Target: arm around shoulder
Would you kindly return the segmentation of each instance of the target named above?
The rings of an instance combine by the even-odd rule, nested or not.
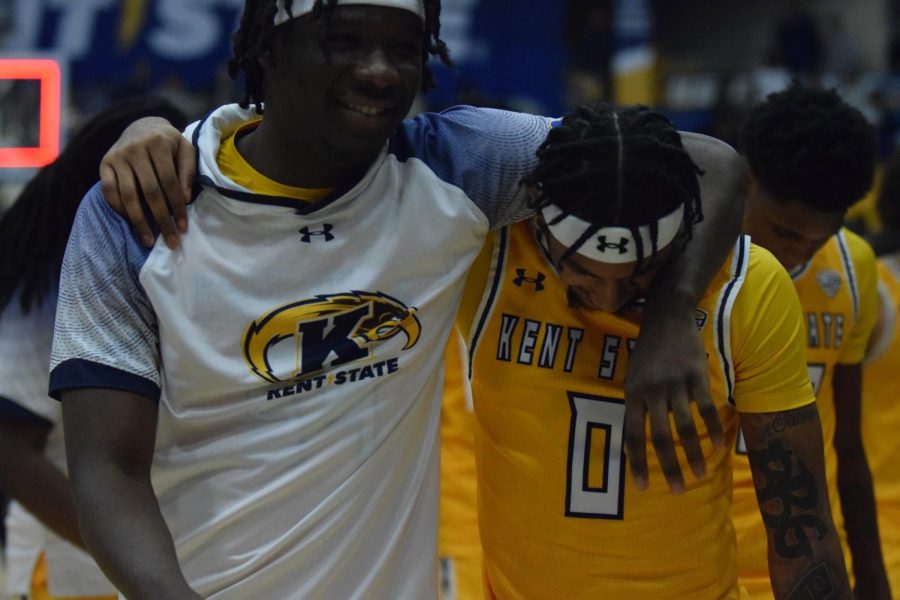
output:
[[[722,443],[722,427],[709,390],[706,354],[694,321],[694,308],[725,260],[739,233],[747,181],[744,161],[730,146],[712,137],[682,132],[682,143],[694,162],[703,172],[699,181],[702,208],[704,219],[693,228],[693,235],[682,253],[674,258],[655,280],[647,296],[638,342],[631,356],[626,377],[626,437],[632,473],[639,487],[646,486],[645,423],[649,414],[653,445],[672,490],[679,491],[684,485],[669,424],[669,412],[674,416],[678,434],[695,475],[701,478],[706,471],[689,403],[695,401],[712,439],[717,443]]]

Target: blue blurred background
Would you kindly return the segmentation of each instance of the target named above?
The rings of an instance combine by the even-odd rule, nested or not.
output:
[[[709,133],[733,143],[737,125],[746,107],[797,78],[834,86],[878,126],[884,155],[893,148],[900,128],[900,46],[897,34],[898,0],[754,0],[750,2],[703,0],[443,0],[442,35],[450,47],[455,69],[437,67],[439,87],[420,103],[419,110],[438,109],[457,103],[488,105],[554,115],[579,102],[603,100],[648,104],[664,110],[681,128]],[[116,98],[147,93],[165,94],[191,114],[198,117],[217,104],[237,99],[239,90],[223,70],[230,51],[230,37],[240,15],[243,0],[0,0],[0,57],[49,56],[61,62],[65,76],[63,133]],[[9,81],[0,81],[0,147],[34,135],[33,94]]]

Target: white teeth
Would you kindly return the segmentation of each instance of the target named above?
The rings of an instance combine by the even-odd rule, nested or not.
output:
[[[367,116],[376,116],[386,111],[384,109],[368,106],[347,103],[347,107],[351,109]]]

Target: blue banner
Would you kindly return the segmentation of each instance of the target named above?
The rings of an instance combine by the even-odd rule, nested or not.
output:
[[[71,82],[76,89],[94,85],[110,87],[138,84],[153,88],[175,77],[189,90],[205,89],[215,84],[230,53],[230,34],[236,29],[244,0],[3,0],[13,7],[6,15],[8,32],[3,40],[4,53],[50,52],[70,60]],[[448,42],[456,67],[453,71],[436,67],[440,88],[433,93],[432,100],[439,105],[455,102],[469,86],[484,96],[554,114],[562,109],[562,6],[557,0],[530,0],[526,3],[509,0],[443,0],[442,37]]]

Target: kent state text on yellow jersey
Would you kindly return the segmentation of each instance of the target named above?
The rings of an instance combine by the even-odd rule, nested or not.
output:
[[[531,223],[520,223],[498,233],[472,269],[459,323],[475,353],[471,363],[476,426],[480,522],[488,591],[499,599],[567,598],[742,599],[737,577],[735,537],[730,518],[731,450],[714,447],[706,436],[701,440],[709,475],[699,482],[689,477],[684,495],[671,495],[659,466],[650,453],[650,490],[638,492],[629,477],[623,452],[623,377],[638,333],[639,309],[614,314],[568,308],[566,288],[534,241]],[[801,312],[789,278],[770,254],[741,238],[696,310],[696,322],[708,352],[710,381],[728,441],[733,443],[738,429],[737,411],[764,412],[791,409],[814,401],[803,358]],[[695,413],[699,431],[706,430]]]

